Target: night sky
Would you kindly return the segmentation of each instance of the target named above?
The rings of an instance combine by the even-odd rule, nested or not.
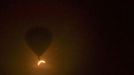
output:
[[[129,37],[133,36],[133,32],[128,26],[128,19],[127,17],[128,11],[127,1],[111,0],[43,0],[45,1],[37,0],[38,1],[32,0],[1,0],[0,3],[0,75],[134,75],[134,57],[132,41]],[[42,56],[46,60],[47,64],[42,64],[40,68],[36,67],[37,60],[38,62],[37,56],[29,47],[26,42],[25,37],[26,32],[31,28],[40,26],[47,28],[52,34],[52,40],[50,46]]]

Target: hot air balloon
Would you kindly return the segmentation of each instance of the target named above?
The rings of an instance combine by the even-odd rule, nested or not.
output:
[[[26,39],[25,37],[27,45],[31,48],[32,51],[36,54],[39,59],[40,59],[40,56],[46,51],[50,44],[52,40],[52,35],[50,31],[46,28],[42,27],[36,27],[29,29],[26,33]]]

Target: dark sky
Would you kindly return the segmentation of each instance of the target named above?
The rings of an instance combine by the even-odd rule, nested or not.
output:
[[[133,75],[134,73],[133,69],[134,69],[133,51],[132,40],[128,37],[131,37],[133,32],[132,30],[128,28],[128,23],[127,25],[128,20],[127,16],[128,12],[127,11],[128,7],[126,1],[112,0],[43,0],[45,1],[37,0],[38,1],[32,0],[4,0],[0,2],[0,75]],[[42,58],[46,59],[47,63],[41,68],[37,68],[35,65],[37,61],[37,56],[33,52],[28,46],[25,41],[25,34],[27,30],[36,26],[40,26],[48,28],[52,33],[52,37],[53,39],[49,47],[46,52],[42,56]]]

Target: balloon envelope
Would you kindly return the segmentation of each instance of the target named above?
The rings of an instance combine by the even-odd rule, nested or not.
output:
[[[37,27],[30,29],[26,34],[26,41],[29,46],[37,56],[40,56],[46,51],[52,40],[52,36],[51,33],[48,29],[41,27]]]

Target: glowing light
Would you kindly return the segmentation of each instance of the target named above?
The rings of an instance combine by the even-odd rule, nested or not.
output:
[[[39,66],[41,65],[39,64],[47,63],[43,60],[39,60],[37,64]]]

